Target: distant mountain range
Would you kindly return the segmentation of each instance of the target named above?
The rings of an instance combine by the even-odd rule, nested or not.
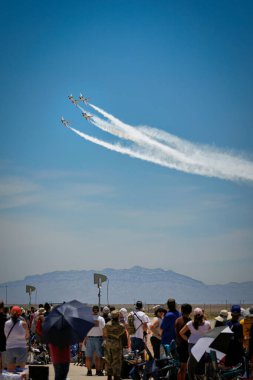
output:
[[[5,283],[0,284],[0,298],[6,299],[7,294],[7,304],[29,304],[29,296],[26,292],[26,285],[33,285],[36,289],[31,296],[31,303],[35,304],[47,302],[56,303],[76,299],[89,304],[98,303],[98,287],[94,283],[94,273],[100,273],[106,276],[108,280],[102,283],[100,297],[101,295],[101,304],[133,304],[140,299],[146,304],[165,304],[168,298],[175,298],[179,304],[186,302],[197,304],[221,304],[242,303],[249,304],[253,303],[253,281],[240,283],[233,282],[223,285],[207,285],[204,283],[187,276],[182,275],[170,270],[156,269],[149,269],[138,266],[135,266],[129,269],[115,269],[107,268],[98,272],[94,270],[80,270],[58,271],[37,275],[28,276],[23,280]]]

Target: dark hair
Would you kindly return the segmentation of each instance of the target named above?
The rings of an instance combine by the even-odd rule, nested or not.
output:
[[[51,309],[51,307],[49,303],[47,301],[44,305],[44,309],[47,311],[50,311]]]
[[[174,311],[176,308],[176,303],[175,299],[171,298],[169,298],[167,302],[168,309],[171,311]]]
[[[157,318],[158,313],[161,312],[166,313],[167,311],[165,308],[161,307],[160,307],[156,309],[154,313]]]
[[[0,307],[1,309],[4,308],[4,301],[2,300],[0,300]]]
[[[136,308],[138,309],[142,309],[143,307],[142,301],[137,301],[136,304]]]
[[[198,327],[203,324],[204,316],[205,315],[203,315],[198,314],[194,316],[193,325],[196,330],[198,330]]]
[[[182,314],[187,314],[187,315],[191,313],[192,311],[192,306],[189,304],[186,303],[181,305],[181,310]]]
[[[92,311],[96,311],[95,310],[99,311],[99,307],[96,305],[95,305],[92,307]]]

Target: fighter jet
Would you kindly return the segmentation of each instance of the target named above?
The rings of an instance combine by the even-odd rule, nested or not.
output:
[[[88,102],[89,98],[85,97],[80,93],[79,100],[80,98],[80,101],[84,102],[87,106],[88,104]]]
[[[93,119],[93,115],[90,115],[85,112],[83,112],[82,115],[85,119],[89,121],[92,117]]]
[[[78,102],[78,100],[74,99],[75,98],[71,95],[68,96],[68,97],[71,102],[76,106],[77,106]]]
[[[68,127],[70,124],[70,122],[64,119],[62,115],[61,120],[62,124],[66,127]]]

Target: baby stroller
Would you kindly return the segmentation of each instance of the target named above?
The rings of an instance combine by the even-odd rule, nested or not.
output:
[[[45,365],[49,363],[50,359],[49,354],[47,348],[45,344],[39,344],[41,343],[34,345],[30,345],[29,347],[27,360],[27,364]]]
[[[173,380],[177,378],[177,374],[180,364],[178,358],[177,360],[175,341],[172,344],[165,347],[166,356],[161,359],[154,359],[151,353],[146,344],[145,345],[145,355],[147,359],[143,360],[143,352],[132,352],[124,357],[125,361],[131,366],[129,373],[129,377],[133,380],[147,380],[152,379],[157,380],[164,379],[169,380],[167,379]]]

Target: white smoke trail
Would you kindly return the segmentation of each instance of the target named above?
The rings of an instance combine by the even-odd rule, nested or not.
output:
[[[226,172],[230,175],[233,175],[234,171],[241,171],[241,173],[236,173],[248,180],[252,180],[253,174],[253,162],[246,159],[237,155],[223,151],[220,149],[212,147],[205,145],[194,144],[185,140],[179,138],[168,133],[154,128],[146,127],[140,127],[141,131],[156,140],[167,144],[183,152],[189,156],[194,157],[196,162],[201,161],[202,166],[206,168],[215,168],[215,170],[219,170],[222,172]]]
[[[87,140],[111,150],[160,165],[189,173],[224,179],[238,181],[236,180],[253,181],[253,162],[231,153],[226,152],[207,146],[192,143],[155,128],[147,127],[141,127],[137,128],[124,123],[112,115],[92,104],[89,105],[107,120],[102,119],[96,115],[90,120],[93,125],[106,132],[125,140],[129,140],[132,144],[129,148],[118,144],[112,144],[102,140],[90,136],[70,127],[67,127],[81,137]],[[82,112],[86,112],[83,108],[78,105],[78,107]]]
[[[147,148],[148,153],[151,149],[154,154],[162,155],[164,160],[170,165],[174,162],[174,167],[178,169],[189,173],[198,174],[232,180],[238,180],[253,181],[253,162],[237,155],[223,151],[219,149],[204,145],[194,144],[165,132],[149,127],[135,128],[126,124],[95,105],[90,104],[91,107],[110,121],[112,125],[108,124],[108,132],[118,135],[117,131],[125,132],[129,139],[139,145]]]
[[[177,169],[177,167],[171,163],[171,164],[167,163],[158,157],[152,157],[152,155],[144,154],[140,151],[134,150],[136,149],[128,148],[124,147],[119,144],[112,144],[91,136],[84,133],[69,126],[66,127],[81,137],[86,140],[94,143],[110,150],[113,151],[123,154],[130,155],[128,156],[157,164],[158,164],[165,167]]]
[[[150,138],[150,137],[143,133],[138,129],[124,123],[118,119],[94,105],[90,104],[90,106],[100,113],[105,117],[109,119],[115,128],[115,126],[121,131],[125,132],[128,137],[123,137],[132,141],[141,146],[147,147],[151,147],[153,149],[158,149],[163,152],[170,156],[170,159],[181,162],[183,161],[187,164],[192,164],[194,163],[190,157],[188,157],[183,153],[173,148],[163,144]],[[112,131],[109,133],[113,133]]]
[[[116,127],[112,125],[112,123],[98,117],[99,116],[93,115],[92,114],[92,118],[90,120],[91,123],[100,129],[111,134],[124,139],[131,140],[131,136],[122,131],[119,131],[119,128]],[[79,105],[76,106],[84,113],[87,112]]]

